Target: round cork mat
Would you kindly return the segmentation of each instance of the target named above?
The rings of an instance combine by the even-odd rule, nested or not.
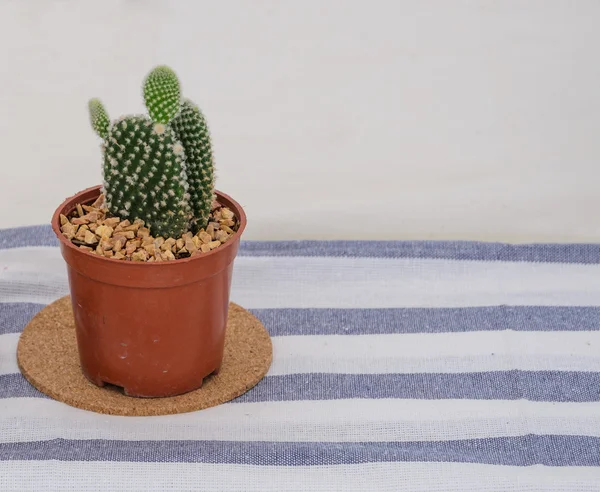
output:
[[[272,360],[272,344],[268,333],[259,320],[246,310],[231,302],[229,310],[223,365],[219,374],[206,377],[201,388],[179,396],[160,398],[139,398],[126,396],[116,388],[108,385],[101,388],[88,381],[81,371],[76,341],[74,321],[70,298],[66,296],[49,305],[37,314],[25,328],[20,338],[17,351],[18,364],[25,378],[38,390],[55,399],[75,407],[105,414],[132,416],[154,416],[195,411],[225,403],[245,393],[257,384],[267,372]]]

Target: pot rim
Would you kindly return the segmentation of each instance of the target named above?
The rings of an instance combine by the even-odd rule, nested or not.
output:
[[[173,261],[153,262],[124,261],[116,260],[106,257],[81,249],[65,237],[60,229],[60,216],[63,211],[71,205],[75,207],[76,203],[82,203],[77,199],[85,194],[96,191],[101,193],[102,185],[97,185],[85,189],[65,199],[56,209],[53,215],[51,224],[53,231],[63,246],[69,248],[75,253],[85,255],[92,258],[96,261],[107,262],[121,266],[139,268],[139,267],[150,268],[156,268],[173,266],[174,264],[181,265],[189,263],[193,261],[205,259],[211,256],[222,253],[236,244],[235,238],[239,239],[247,224],[247,220],[245,212],[241,205],[230,196],[215,189],[218,201],[224,200],[232,205],[239,220],[239,225],[238,229],[232,237],[224,244],[206,253],[192,257],[178,259]]]

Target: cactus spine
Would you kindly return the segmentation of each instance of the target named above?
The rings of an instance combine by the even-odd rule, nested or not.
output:
[[[207,123],[199,109],[190,101],[181,99],[180,86],[176,74],[168,67],[158,66],[148,74],[143,85],[143,96],[149,115],[130,115],[111,122],[103,105],[97,98],[89,102],[90,121],[93,128],[103,140],[103,180],[107,206],[111,213],[122,218],[141,219],[148,225],[152,234],[167,237],[179,237],[191,228],[197,230],[207,225],[214,195],[214,177],[212,148]]]

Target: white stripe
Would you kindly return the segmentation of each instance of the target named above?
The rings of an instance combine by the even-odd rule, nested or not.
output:
[[[0,375],[5,374],[18,373],[19,371],[16,354],[18,342],[21,333],[11,333],[0,335]]]
[[[65,263],[58,248],[28,247],[4,250],[0,250],[0,302],[34,302],[48,304],[69,292]]]
[[[600,436],[600,403],[563,403],[504,400],[412,400],[392,399],[372,400],[296,401],[249,403],[231,403],[193,413],[154,417],[125,417],[101,415],[71,407],[50,399],[28,398],[0,399],[0,442],[29,442],[55,439],[164,440],[276,441],[283,442],[344,442],[435,441],[520,436],[531,434]]]
[[[232,292],[232,300],[248,308],[307,307],[353,308],[482,306],[503,304],[516,305],[600,305],[600,265],[508,262],[494,262],[416,259],[293,257],[237,257]],[[0,251],[0,300],[49,303],[68,292],[64,263],[57,248],[31,247]]]
[[[170,463],[25,461],[5,461],[0,463],[0,489],[9,492],[53,492],[125,489],[132,492],[209,490],[215,491],[276,492],[287,490],[299,492],[333,491],[356,492],[372,491],[387,492],[475,491],[480,492],[547,492],[600,491],[600,467],[556,467],[536,466],[526,467],[460,463],[367,463],[363,464],[309,467]]]
[[[274,359],[268,375],[277,375],[320,372],[352,374],[409,373],[454,373],[496,371],[516,369],[536,371],[547,370],[578,371],[600,371],[600,332],[514,332],[509,330],[498,332],[463,332],[459,333],[360,335],[346,336],[330,335],[294,336],[273,337]],[[19,333],[0,335],[0,374],[17,373],[16,353]]]
[[[347,336],[331,335],[273,337],[274,359],[269,375],[322,372],[333,373],[453,373],[495,371],[516,369],[533,370],[600,371],[600,332],[516,332],[508,330],[492,332],[480,332],[366,335]]]

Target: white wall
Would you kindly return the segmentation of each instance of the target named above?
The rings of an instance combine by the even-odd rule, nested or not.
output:
[[[100,181],[99,143],[88,124],[87,99],[99,95],[113,116],[144,110],[139,85],[153,65],[166,63],[178,71],[185,93],[202,107],[211,124],[218,168],[218,188],[235,196],[249,213],[248,239],[335,238],[453,238],[516,241],[600,241],[600,62],[600,1],[559,0],[384,0],[110,1],[99,2],[31,0],[0,3],[0,173],[0,227],[46,223],[62,198]]]

